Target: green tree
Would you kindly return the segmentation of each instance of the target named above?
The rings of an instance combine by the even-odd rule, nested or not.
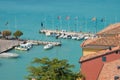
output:
[[[78,73],[76,73],[76,80],[85,80],[85,75],[83,75],[81,71]]]
[[[18,38],[23,35],[23,33],[19,30],[18,30],[14,33],[12,34],[16,37],[15,38],[19,39]]]
[[[5,38],[9,38],[7,37],[11,35],[11,31],[7,30],[3,30],[5,31],[2,31],[2,36]]]
[[[34,65],[28,67],[29,75],[27,77],[28,80],[33,80],[31,79],[40,80],[75,80],[75,75],[72,71],[71,69],[72,67],[73,69],[74,65],[70,65],[67,61],[68,60],[60,60],[56,59],[56,58],[51,60],[47,58],[41,58],[43,59],[35,58],[33,61],[33,63],[37,63],[37,65],[32,66]]]

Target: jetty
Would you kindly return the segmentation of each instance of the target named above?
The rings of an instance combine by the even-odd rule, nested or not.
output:
[[[61,42],[57,42],[47,41],[33,40],[21,40],[23,41],[19,40],[10,40],[0,39],[0,53],[6,52],[21,44],[22,43],[29,42],[33,44],[34,45],[43,45],[52,44],[54,46],[61,46]]]
[[[16,46],[17,46],[24,41],[14,40],[8,40],[0,39],[0,53],[6,52],[12,49]]]
[[[52,44],[54,46],[61,46],[61,42],[58,42],[46,41],[34,40],[28,40],[25,42],[29,42],[33,44],[34,45],[43,45]]]
[[[50,34],[62,34],[63,33],[67,35],[77,35],[86,34],[88,33],[78,32],[70,32],[72,31],[68,32],[65,30],[51,30],[43,29],[38,32],[43,33],[47,34],[45,35]]]

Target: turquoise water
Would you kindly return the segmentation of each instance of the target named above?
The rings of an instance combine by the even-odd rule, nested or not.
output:
[[[79,59],[82,54],[82,49],[81,51],[80,45],[82,41],[77,41],[65,39],[56,39],[53,37],[45,37],[45,35],[41,34],[39,34],[39,30],[42,29],[40,25],[41,22],[44,22],[45,28],[48,29],[64,29],[69,31],[71,30],[79,32],[79,31],[95,33],[96,29],[98,31],[106,27],[107,25],[118,22],[120,21],[120,4],[119,6],[120,1],[118,0],[29,0],[19,0],[21,1],[15,0],[10,0],[12,1],[6,0],[0,0],[0,31],[7,29],[8,29],[14,32],[18,29],[22,31],[23,31],[24,35],[20,38],[27,39],[37,40],[54,41],[61,41],[63,46],[59,47],[55,47],[52,49],[47,51],[43,50],[43,46],[42,45],[38,46],[34,46],[31,50],[27,51],[21,51],[13,50],[9,51],[12,52],[16,53],[20,55],[20,57],[15,59],[8,59],[0,58],[0,79],[3,80],[25,80],[25,78],[24,78],[27,74],[27,68],[30,64],[31,61],[36,57],[42,58],[43,57],[66,59],[68,60],[70,64],[74,64],[75,66],[74,70],[75,72],[79,71],[80,67],[79,62],[78,64]],[[95,26],[95,22],[94,22],[90,20],[94,17],[98,18],[97,19],[97,29]],[[66,16],[69,16],[70,18],[69,20],[65,20]],[[105,20],[104,22],[100,22],[103,17]],[[61,16],[61,20],[56,19],[59,16]],[[78,19],[76,21],[75,18],[77,15]],[[7,23],[8,21],[8,25],[4,25]]]

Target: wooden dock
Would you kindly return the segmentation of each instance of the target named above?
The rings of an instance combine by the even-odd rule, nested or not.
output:
[[[34,45],[44,45],[51,44],[55,46],[61,46],[61,42],[54,42],[46,41],[34,40],[27,40],[27,42],[29,42],[33,44]]]

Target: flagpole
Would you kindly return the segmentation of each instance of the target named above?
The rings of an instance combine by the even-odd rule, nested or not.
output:
[[[75,19],[76,23],[75,21],[75,31],[77,31],[78,23],[78,17],[76,15]]]
[[[17,29],[16,24],[16,15],[15,18],[15,29]]]
[[[54,17],[52,17],[52,26],[54,30]]]
[[[43,21],[45,23],[43,27],[44,27],[45,30],[46,28],[46,16]]]
[[[60,19],[59,23],[60,21],[60,30],[62,30],[62,19]]]
[[[96,18],[95,25],[95,30],[96,28],[95,35],[97,32],[97,20]]]
[[[70,29],[69,26],[69,19],[68,22],[68,31]]]

